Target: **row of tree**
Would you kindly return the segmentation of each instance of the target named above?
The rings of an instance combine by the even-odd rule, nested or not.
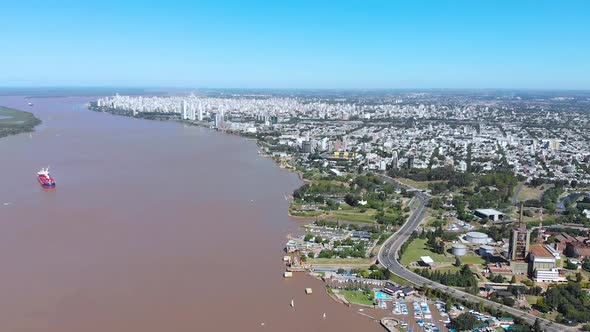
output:
[[[587,292],[582,289],[577,283],[571,282],[565,285],[558,285],[548,289],[544,297],[539,298],[535,306],[539,311],[546,312],[553,310],[557,310],[561,315],[555,320],[568,323],[582,323],[590,321],[590,297]]]
[[[467,287],[477,287],[477,281],[475,277],[471,271],[468,266],[463,266],[462,270],[455,272],[440,272],[439,270],[435,270],[432,272],[428,269],[416,269],[414,272],[428,279],[448,286]]]

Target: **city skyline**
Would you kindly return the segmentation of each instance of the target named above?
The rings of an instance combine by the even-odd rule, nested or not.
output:
[[[517,3],[503,1],[490,3],[454,2],[450,4],[431,1],[408,3],[375,2],[370,5],[328,2],[320,5],[306,1],[291,4],[256,1],[246,5],[236,2],[217,3],[202,1],[195,4],[181,1],[141,3],[132,1],[122,4],[111,1],[81,4],[63,1],[59,3],[7,4],[0,20],[5,27],[0,34],[9,49],[0,55],[0,86],[121,86],[207,88],[332,89],[533,89],[590,90],[590,65],[583,56],[589,51],[587,30],[584,14],[589,5],[581,1],[558,3],[525,1]]]

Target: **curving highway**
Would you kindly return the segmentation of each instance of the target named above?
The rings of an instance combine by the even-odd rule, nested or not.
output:
[[[549,332],[566,331],[578,331],[578,329],[559,324],[536,316],[522,310],[507,306],[461,291],[432,281],[412,272],[399,263],[398,253],[401,246],[417,228],[426,215],[426,206],[431,196],[385,175],[378,175],[385,181],[395,185],[415,192],[415,199],[419,202],[418,206],[414,208],[405,224],[395,233],[385,241],[378,254],[379,263],[390,270],[394,274],[416,285],[421,287],[425,285],[432,289],[439,289],[444,291],[448,294],[457,299],[476,303],[483,302],[487,307],[491,307],[502,310],[513,315],[513,316],[522,318],[530,324],[534,324],[535,319],[539,319],[544,330]]]

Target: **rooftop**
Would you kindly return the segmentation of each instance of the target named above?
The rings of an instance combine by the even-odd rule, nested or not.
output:
[[[489,209],[490,208],[486,209],[476,209],[475,211],[482,214],[489,216],[494,215],[503,215],[503,213],[494,209]]]
[[[474,232],[470,232],[466,233],[467,236],[477,238],[486,238],[489,236],[486,234],[481,232],[477,232],[473,231]]]
[[[421,259],[424,263],[429,264],[430,264],[434,263],[433,259],[429,256],[422,256]]]
[[[530,246],[530,251],[534,256],[536,258],[555,258],[553,254],[543,246],[539,245],[532,245],[534,246]]]

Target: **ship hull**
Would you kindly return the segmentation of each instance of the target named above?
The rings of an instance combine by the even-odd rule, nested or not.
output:
[[[43,176],[38,176],[38,180],[40,184],[44,187],[54,187],[55,185],[55,183],[52,178],[47,178]]]

